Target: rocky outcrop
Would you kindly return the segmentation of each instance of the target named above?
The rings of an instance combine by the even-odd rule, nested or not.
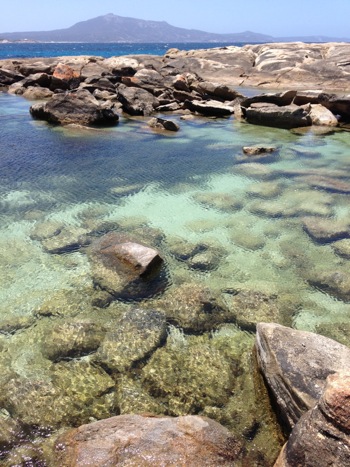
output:
[[[313,333],[291,329],[277,324],[269,323],[259,323],[257,326],[256,345],[258,364],[271,393],[278,410],[287,430],[291,429],[303,414],[315,406],[325,387],[327,376],[338,371],[350,371],[350,348],[343,345],[331,339]]]
[[[241,447],[228,430],[216,422],[205,417],[193,416],[185,416],[177,418],[134,415],[123,415],[88,424],[67,432],[56,441],[56,457],[53,466],[65,467],[72,466],[80,467],[88,465],[92,467],[99,467],[103,465],[119,466],[126,465],[133,465],[159,467],[166,465],[186,465],[194,467],[211,466],[231,466],[239,456]]]
[[[278,457],[274,467],[315,467],[325,467],[333,465],[339,467],[345,467],[350,465],[350,372],[329,375],[323,394],[315,407],[304,414],[294,427],[288,441]]]
[[[111,106],[102,106],[87,90],[79,90],[77,91],[54,95],[48,102],[35,104],[30,107],[31,114],[34,118],[47,121],[56,124],[69,124],[76,123],[82,125],[115,125],[119,119],[118,115]]]
[[[198,115],[222,117],[234,113],[239,117],[242,109],[248,122],[285,128],[309,125],[335,126],[350,119],[350,95],[336,95],[333,90],[350,91],[350,74],[345,66],[350,46],[346,44],[314,44],[289,43],[285,44],[267,44],[185,51],[170,49],[164,57],[145,55],[106,58],[87,56],[16,60],[4,60],[0,62],[0,86],[6,88],[11,92],[32,99],[50,99],[50,93],[83,89],[97,97],[104,113],[109,113],[107,120],[113,120],[109,111],[119,105],[128,114],[145,116],[164,111],[190,111]],[[244,98],[239,92],[239,85],[284,89],[280,92]],[[48,118],[45,113],[34,108],[33,114]],[[307,85],[311,90],[303,90]]]

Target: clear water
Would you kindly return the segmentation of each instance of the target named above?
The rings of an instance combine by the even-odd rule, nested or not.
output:
[[[88,223],[108,221],[130,230],[150,228],[160,232],[162,240],[159,246],[168,263],[172,288],[185,283],[206,285],[218,299],[227,296],[227,291],[248,290],[279,297],[286,311],[280,316],[280,323],[317,332],[319,325],[327,326],[329,336],[339,338],[332,326],[344,327],[341,339],[345,344],[350,337],[346,332],[350,311],[348,299],[310,284],[313,271],[336,270],[349,274],[349,260],[335,252],[331,243],[317,245],[303,229],[302,221],[305,216],[314,216],[349,223],[350,195],[314,187],[307,179],[310,175],[328,176],[350,185],[350,133],[341,131],[321,136],[312,130],[301,133],[249,125],[231,118],[183,120],[178,116],[170,117],[179,123],[181,130],[175,134],[158,134],[147,127],[147,119],[122,119],[117,127],[100,130],[54,127],[31,119],[28,111],[29,103],[22,98],[0,93],[0,345],[5,349],[0,364],[1,368],[9,368],[22,380],[45,377],[51,370],[36,351],[35,334],[47,318],[50,327],[66,315],[75,316],[80,310],[70,313],[69,294],[92,290],[91,265],[81,250],[61,255],[48,253],[32,234],[40,224],[47,223],[83,233]],[[175,243],[207,244],[220,255],[216,269],[199,272],[172,255]],[[249,159],[243,155],[242,147],[253,144],[277,146],[278,151],[267,158]],[[89,319],[103,322],[106,311],[89,308]],[[11,414],[14,408],[3,403],[1,407]],[[51,312],[61,306],[58,297],[62,297],[62,307],[56,316]],[[251,346],[252,339],[248,338],[246,346]]]

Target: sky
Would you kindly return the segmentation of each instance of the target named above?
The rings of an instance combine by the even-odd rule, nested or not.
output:
[[[334,37],[350,37],[350,0],[209,0],[177,0],[173,3],[162,0],[63,0],[52,2],[40,0],[10,0],[1,5],[0,24],[0,32],[46,31],[70,27],[75,23],[110,13],[118,15],[148,20],[165,21],[174,26],[218,33],[240,33],[248,30],[277,37],[319,35]]]

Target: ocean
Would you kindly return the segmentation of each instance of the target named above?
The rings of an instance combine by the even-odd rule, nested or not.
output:
[[[15,58],[46,57],[83,55],[89,55],[100,56],[106,58],[118,55],[143,54],[164,55],[169,48],[177,48],[181,50],[187,50],[217,47],[223,47],[231,45],[241,46],[245,43],[139,43],[135,44],[131,43],[18,43],[14,42],[10,43],[0,43],[0,59]]]
[[[61,427],[73,427],[119,414],[147,412],[168,415],[200,414],[208,416],[227,426],[243,445],[244,465],[272,465],[282,443],[265,399],[266,394],[258,390],[252,357],[256,322],[271,321],[302,330],[317,332],[349,345],[350,331],[349,240],[341,234],[332,241],[312,238],[307,231],[307,221],[339,228],[350,223],[350,132],[336,129],[285,130],[251,125],[233,118],[183,120],[179,114],[163,116],[179,123],[180,132],[163,134],[150,129],[145,118],[121,115],[118,126],[101,130],[52,126],[32,119],[29,112],[30,101],[0,91],[0,423],[4,429],[0,444],[0,465],[51,465],[49,443]],[[104,291],[84,239],[95,240],[112,230],[158,249],[165,262],[166,287],[155,295],[133,301],[120,295],[110,303],[110,296]],[[152,53],[163,54],[169,47],[203,48],[209,44],[0,44],[1,58],[14,58],[86,54],[106,57],[116,54]],[[141,313],[164,313],[166,330],[150,344],[130,318]],[[248,159],[241,147],[256,144],[276,147],[275,153]],[[331,277],[344,277],[341,285]]]

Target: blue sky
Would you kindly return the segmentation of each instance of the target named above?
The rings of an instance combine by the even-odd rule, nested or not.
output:
[[[324,35],[338,37],[350,37],[350,0],[218,0],[214,1],[198,0],[178,0],[171,2],[159,0],[61,0],[54,2],[39,0],[10,0],[1,5],[0,24],[0,32],[34,31],[66,28],[77,22],[89,19],[109,13],[118,15],[150,20],[165,21],[175,26],[191,29],[199,29],[210,32],[225,33],[242,32],[248,30],[274,36],[311,35]]]

